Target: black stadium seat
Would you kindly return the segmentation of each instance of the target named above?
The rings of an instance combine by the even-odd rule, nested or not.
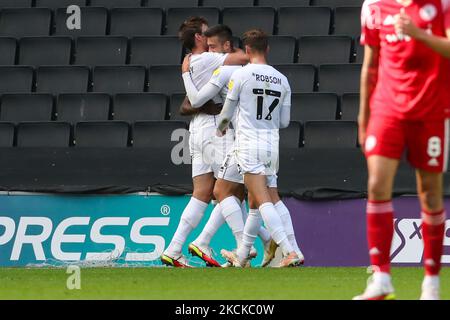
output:
[[[0,122],[0,148],[3,148],[12,147],[14,143],[14,135],[15,129],[14,124],[10,123]]]
[[[24,8],[31,7],[32,5],[32,1],[34,0],[0,0],[0,9],[3,8],[14,8],[12,7],[20,8]]]
[[[364,1],[365,0],[311,0],[311,5],[316,6],[326,6],[334,8],[337,7],[344,7],[342,6],[349,7],[361,7]]]
[[[296,41],[295,37],[285,36],[271,36],[269,39],[269,44],[270,48],[268,56],[268,60],[270,64],[280,64],[295,63]]]
[[[36,2],[35,6],[38,7],[44,7],[52,9],[62,8],[66,8],[72,5],[76,5],[80,7],[82,7],[86,6],[86,0],[36,0]]]
[[[307,148],[355,148],[357,145],[357,123],[352,121],[344,121],[310,121],[305,123],[304,130],[304,146]]]
[[[250,29],[254,29],[257,28],[261,29],[270,35],[272,35],[274,31],[275,15],[275,11],[273,8],[265,7],[237,7],[235,8],[227,8],[223,9],[223,23],[229,26],[233,31],[234,35],[239,36]]]
[[[109,9],[117,7],[120,8],[136,7],[140,7],[142,4],[142,0],[90,0],[90,6],[95,7],[93,6],[100,7],[105,7]]]
[[[222,9],[226,7],[249,7],[253,6],[255,1],[253,0],[203,0],[202,2],[202,6],[207,7],[217,7]]]
[[[299,94],[292,94],[291,120],[296,121],[326,120],[334,120],[336,119],[338,104],[338,95],[331,93],[303,93]]]
[[[52,13],[50,9],[42,8],[12,8],[10,9],[4,9],[0,11],[0,36],[10,36],[18,38],[29,36],[48,36],[50,33],[51,17]]]
[[[136,122],[133,126],[133,147],[158,148],[171,148],[173,145],[178,143],[178,141],[171,141],[172,133],[176,130],[182,129],[186,129],[186,123],[181,121],[144,121],[140,122]]]
[[[0,121],[14,122],[14,123],[26,121],[51,121],[53,112],[53,99],[52,95],[44,94],[4,94],[1,99]]]
[[[146,0],[146,6],[154,8],[160,8],[167,9],[172,8],[197,7],[199,3],[199,0]]]
[[[280,135],[280,140],[279,147],[282,148],[299,148],[300,146],[301,137],[302,131],[302,127],[301,123],[295,121],[291,121],[289,127],[284,129],[281,129],[279,133]]]
[[[69,37],[27,37],[21,39],[19,42],[19,64],[24,65],[40,66],[41,65],[69,65],[71,61],[71,52],[72,42]]]
[[[141,36],[160,35],[162,31],[163,11],[157,8],[117,8],[111,10],[111,20],[110,35],[118,35],[130,37],[135,36]]]
[[[361,14],[361,8],[357,7],[337,7],[335,11],[334,20],[335,20],[334,31],[334,35],[345,35],[355,37],[359,36],[361,33],[361,24],[360,20]]]
[[[348,94],[343,94],[341,100],[341,114],[342,112],[341,118],[342,120],[357,121],[359,110],[360,101],[360,97],[359,94],[354,94],[350,93]]]
[[[306,36],[299,39],[299,63],[307,63],[317,65],[331,63],[349,63],[351,58],[352,38],[344,36]]]
[[[57,120],[74,124],[78,122],[87,121],[106,121],[109,119],[110,109],[110,97],[108,94],[86,93],[84,94],[62,94],[58,96],[56,108]]]
[[[181,62],[182,54],[182,47],[181,43],[177,37],[163,36],[157,36],[153,37],[136,37],[131,39],[130,44],[130,64],[136,64],[148,66],[155,65],[172,64],[178,64]]]
[[[29,122],[27,123],[20,123],[17,128],[17,147],[50,147],[54,148],[65,147],[69,147],[70,143],[70,135],[71,129],[70,124],[61,122]]]
[[[341,95],[345,93],[359,93],[360,86],[360,82],[361,64],[329,64],[327,65],[321,65],[319,68],[319,91],[324,92],[333,92]]]
[[[302,7],[309,6],[310,4],[310,0],[257,0],[258,6],[279,8],[282,7],[293,7],[298,6]]]
[[[141,94],[117,94],[114,98],[114,120],[119,120],[131,122],[153,120],[165,120],[167,104],[167,97],[163,94],[139,93]]]
[[[180,93],[185,92],[184,86],[181,75],[181,67],[177,65],[170,65],[164,66],[154,66],[150,67],[149,72],[149,83],[148,92],[157,93],[163,93],[169,95],[175,93]]]
[[[79,37],[76,42],[75,64],[80,65],[87,65],[91,66],[98,65],[122,65],[126,64],[127,54],[128,39],[124,37],[107,36],[109,37]]]
[[[7,93],[24,93],[31,92],[33,85],[33,68],[26,66],[0,66],[0,94]]]
[[[175,93],[177,94],[173,94],[170,96],[169,107],[169,116],[170,120],[176,120],[188,122],[191,118],[192,117],[187,116],[183,116],[179,113],[180,107],[182,103],[186,97],[186,94],[182,93]]]
[[[81,29],[69,29],[67,26],[67,19],[72,14],[67,14],[66,9],[64,8],[58,9],[56,12],[56,16],[55,20],[56,28],[55,33],[56,35],[79,36],[97,36],[106,35],[107,22],[108,18],[108,10],[104,8],[90,7],[82,7],[81,10],[82,23],[81,24]]]
[[[101,122],[80,122],[76,124],[74,132],[75,138],[75,144],[77,147],[102,148],[102,147],[109,148],[125,148],[128,146],[129,134],[129,127],[128,123],[119,121],[105,121]]]
[[[14,65],[15,63],[16,55],[17,43],[15,38],[1,37],[0,40],[0,65]]]
[[[178,35],[179,28],[184,21],[190,17],[197,16],[201,16],[207,19],[210,26],[213,26],[219,23],[220,12],[218,8],[209,8],[200,7],[196,8],[172,8],[167,10],[166,26],[165,35]]]
[[[145,83],[146,71],[143,66],[100,66],[94,68],[93,75],[93,92],[102,92],[111,94],[122,93],[138,93],[144,91]]]
[[[42,66],[37,69],[36,82],[36,92],[57,94],[64,93],[80,93],[87,92],[89,84],[89,68],[82,66]]]
[[[316,70],[313,65],[291,64],[284,64],[282,65],[275,65],[274,67],[288,78],[289,83],[291,87],[291,91],[294,93],[306,92],[310,92],[314,91],[315,85]]]
[[[330,31],[331,15],[331,9],[326,7],[282,7],[279,11],[278,35],[288,35],[298,37],[308,35],[328,35]]]

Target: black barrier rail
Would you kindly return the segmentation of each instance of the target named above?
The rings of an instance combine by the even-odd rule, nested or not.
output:
[[[0,148],[0,191],[12,191],[83,194],[87,193],[108,194],[123,194],[137,192],[156,192],[167,195],[180,195],[192,193],[191,168],[189,164],[176,165],[172,162],[170,149],[128,148]],[[365,161],[360,149],[304,149],[283,149],[280,154],[279,188],[282,195],[304,200],[324,200],[361,198],[366,196],[367,171]],[[395,195],[416,194],[414,171],[404,163],[399,170],[395,185]],[[450,196],[450,179],[446,179],[445,194]]]

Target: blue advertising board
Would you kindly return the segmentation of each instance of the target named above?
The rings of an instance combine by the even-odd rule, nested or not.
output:
[[[164,249],[169,243],[177,227],[181,214],[189,200],[188,196],[169,197],[157,195],[89,196],[31,195],[0,195],[0,266],[6,267],[44,265],[56,266],[77,263],[93,266],[97,265],[136,266],[161,266],[159,258]],[[223,225],[213,240],[211,245],[218,256],[222,248],[233,249],[236,243],[228,227]],[[214,206],[210,204],[200,225],[189,237],[184,252],[187,256],[187,246],[200,233]],[[191,263],[197,266],[203,265],[202,260],[190,256]],[[260,256],[254,264],[259,264],[262,257]],[[257,248],[261,249],[261,244],[257,242]],[[217,258],[221,262],[225,262],[221,257]]]

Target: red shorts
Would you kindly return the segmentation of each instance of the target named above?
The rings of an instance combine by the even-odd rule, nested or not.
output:
[[[373,155],[377,155],[400,160],[404,152],[407,151],[407,158],[409,162],[414,168],[432,172],[444,172],[447,170],[448,152],[449,128],[449,120],[435,121],[409,121],[388,117],[376,116],[372,116],[369,121],[365,146],[365,152],[367,158]]]

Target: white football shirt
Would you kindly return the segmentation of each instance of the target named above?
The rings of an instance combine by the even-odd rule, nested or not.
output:
[[[204,52],[206,53],[192,55],[190,63],[190,74],[193,82],[197,89],[199,90],[205,85],[209,82],[214,71],[224,64],[227,54],[214,53],[210,52]],[[201,113],[194,116],[190,123],[190,132],[197,130],[207,127],[216,125],[215,116],[214,116]]]
[[[220,93],[221,101],[222,105],[224,103],[228,94],[228,84],[234,72],[242,68],[242,66],[233,66],[229,65],[231,66],[222,66],[215,70],[209,82],[214,85],[221,89]]]
[[[237,149],[242,150],[254,149],[271,151],[278,154],[279,138],[281,108],[291,106],[291,89],[287,78],[281,73],[271,66],[260,64],[248,64],[248,65],[234,72],[228,85],[229,91],[227,99],[238,101],[237,111],[235,124]]]

